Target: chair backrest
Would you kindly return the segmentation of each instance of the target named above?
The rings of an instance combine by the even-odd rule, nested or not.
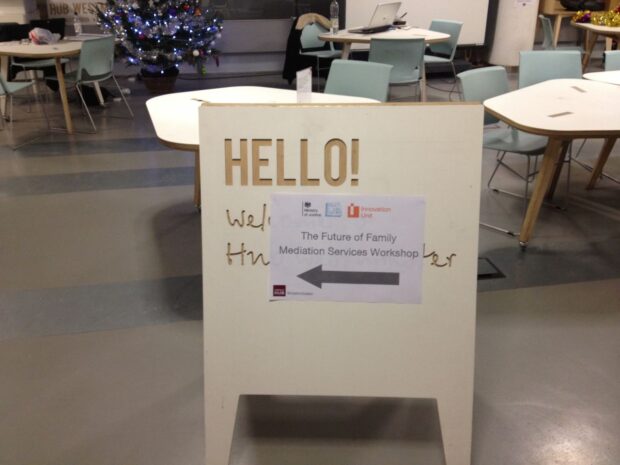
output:
[[[83,41],[80,53],[77,74],[77,80],[99,79],[103,79],[110,76],[113,72],[114,52],[114,36],[110,35],[101,38],[91,39]]]
[[[605,71],[609,71],[620,70],[620,50],[616,50],[612,51],[605,51]]]
[[[545,16],[541,14],[538,17],[542,26],[543,38],[542,48],[545,50],[552,50],[556,47],[553,46],[553,32],[552,25],[550,19]]]
[[[518,86],[522,88],[548,80],[565,78],[578,79],[582,79],[581,53],[576,50],[538,50],[536,51],[520,51],[520,58]]]
[[[509,90],[507,73],[504,67],[500,66],[493,66],[482,68],[474,69],[462,72],[457,75],[461,85],[464,100],[482,102],[485,100],[508,92]],[[485,112],[484,121],[485,125],[498,122],[497,118]]]
[[[423,64],[425,45],[423,38],[395,40],[385,39],[373,39],[371,41],[368,61],[371,62],[388,64],[393,66],[390,77],[390,83],[396,83],[417,82],[421,77],[421,69]]]
[[[333,50],[333,42],[326,42],[318,38],[318,36],[329,31],[323,27],[319,24],[315,22],[316,23],[307,24],[302,30],[300,40],[301,47],[302,51],[316,49],[320,49],[327,48],[327,44],[329,44],[329,48]]]
[[[445,33],[450,35],[450,38],[446,41],[434,43],[429,45],[430,50],[435,54],[441,55],[453,60],[456,50],[460,33],[463,23],[457,21],[437,19],[433,19],[429,28],[432,31]]]
[[[350,60],[343,60],[337,59],[332,62],[327,80],[325,86],[325,93],[371,98],[383,102],[387,101],[389,86],[390,73],[393,66],[380,63],[374,63]]]

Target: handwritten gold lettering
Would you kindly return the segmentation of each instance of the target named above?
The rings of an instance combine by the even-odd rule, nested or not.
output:
[[[231,244],[229,241],[227,244],[227,251],[226,256],[228,265],[236,264],[232,257],[239,257],[239,266],[245,266],[246,263],[245,258],[248,257],[250,262],[249,264],[253,266],[260,264],[264,266],[269,265],[269,261],[265,259],[263,253],[257,253],[252,250],[246,250],[245,243],[241,243],[240,250],[233,252],[231,248]]]
[[[456,253],[452,253],[444,258],[445,261],[441,261],[441,257],[438,253],[434,251],[426,253],[426,244],[424,244],[423,253],[423,258],[430,258],[430,265],[440,268],[446,267],[451,268],[453,263],[453,259],[458,255]]]
[[[236,226],[240,228],[249,227],[263,231],[265,230],[265,224],[270,224],[270,217],[267,216],[267,205],[263,202],[261,211],[258,218],[251,214],[246,215],[246,209],[241,210],[240,215],[237,217],[231,218],[231,214],[229,209],[226,210],[226,215],[229,226],[234,227]]]

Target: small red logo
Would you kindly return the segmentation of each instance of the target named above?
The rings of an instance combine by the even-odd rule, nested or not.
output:
[[[273,297],[286,297],[286,285],[273,285]]]
[[[347,217],[352,218],[359,218],[360,214],[360,207],[352,203],[347,207]]]

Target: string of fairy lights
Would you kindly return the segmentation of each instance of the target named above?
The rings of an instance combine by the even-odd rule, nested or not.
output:
[[[206,73],[206,62],[212,58],[217,61],[218,50],[214,47],[217,39],[221,38],[222,22],[220,18],[206,7],[201,6],[201,0],[107,0],[107,8],[98,10],[98,22],[103,29],[114,34],[120,42],[120,47],[128,64],[139,65],[151,72],[159,72],[163,74],[172,67],[178,68],[181,63],[187,62],[195,65],[198,72]]]

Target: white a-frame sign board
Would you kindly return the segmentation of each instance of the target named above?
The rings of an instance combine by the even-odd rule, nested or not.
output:
[[[200,110],[200,153],[203,207],[202,210],[203,292],[204,292],[206,465],[227,465],[239,395],[351,396],[436,399],[447,465],[468,465],[470,463],[475,335],[476,268],[482,142],[482,106],[473,104],[319,105],[203,105]],[[289,289],[306,291],[315,297],[308,300],[277,300],[285,294],[275,289],[269,264],[272,236],[271,213],[278,213],[279,238],[288,234],[293,242],[308,228],[314,249],[328,249],[328,243],[321,242],[321,222],[389,211],[398,213],[382,220],[385,234],[379,234],[389,248],[397,236],[403,249],[419,252],[408,256],[420,274],[408,275],[399,256],[384,257],[376,272],[390,271],[390,263],[398,266],[403,279],[395,281],[385,274],[356,274],[351,282],[352,256],[330,264],[328,254],[317,257],[316,265],[342,266],[341,270],[330,269],[321,287],[293,274],[288,279]],[[423,223],[412,226],[416,238],[410,242],[407,207]],[[385,287],[419,286],[418,293],[402,289],[393,300]],[[287,249],[300,263],[308,258],[293,244]],[[367,245],[342,244],[337,247],[364,249]],[[371,271],[374,262],[364,262],[364,270]],[[300,299],[308,299],[304,292],[296,292]]]

